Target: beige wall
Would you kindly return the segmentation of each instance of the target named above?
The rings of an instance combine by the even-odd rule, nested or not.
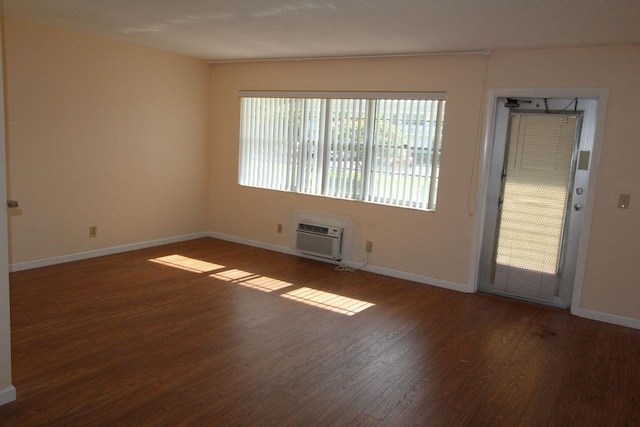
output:
[[[352,218],[355,224],[353,255],[357,262],[364,256],[364,241],[373,241],[375,248],[369,259],[372,265],[463,284],[468,281],[468,269],[474,218],[469,216],[467,206],[477,135],[477,128],[482,100],[482,86],[485,57],[475,55],[405,59],[351,60],[237,64],[213,65],[212,70],[212,143],[209,220],[209,230],[257,241],[288,247],[291,241],[291,220],[296,210],[311,210]],[[441,165],[437,211],[427,212],[242,187],[237,184],[239,117],[238,90],[265,90],[436,91],[447,93],[446,119]],[[276,223],[284,223],[284,234],[276,234]]]
[[[10,211],[10,262],[16,263],[205,231],[209,105],[209,77],[207,63],[178,55],[9,19],[6,23],[6,69],[8,108],[8,183],[9,197],[20,200],[21,210]],[[91,225],[98,225],[98,238],[89,239],[88,230]]]
[[[473,197],[469,190],[476,164],[475,151],[481,124],[484,65],[486,58],[482,56],[434,56],[418,58],[224,64],[212,65],[212,151],[208,227],[212,231],[275,245],[290,246],[292,229],[288,227],[283,234],[276,234],[277,222],[289,227],[295,209],[316,210],[352,218],[355,224],[354,259],[360,260],[366,239],[375,242],[369,262],[378,267],[465,285],[472,275],[471,248],[475,230],[468,206]],[[447,107],[437,211],[430,213],[242,187],[237,186],[239,90],[292,90],[447,91]],[[640,250],[640,217],[635,201],[640,189],[640,168],[635,164],[640,155],[640,146],[635,117],[640,117],[640,46],[627,47],[495,52],[488,59],[487,88],[610,88],[608,110],[581,306],[585,309],[631,319],[640,319],[640,282],[632,271]],[[631,209],[622,211],[616,207],[618,193],[632,194]]]

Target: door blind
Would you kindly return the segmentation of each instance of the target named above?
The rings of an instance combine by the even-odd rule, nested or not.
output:
[[[558,272],[573,155],[576,141],[577,116],[565,114],[514,113],[511,118],[511,131],[507,149],[503,198],[495,259],[496,267],[494,289],[515,295],[551,301],[555,295],[558,282]]]

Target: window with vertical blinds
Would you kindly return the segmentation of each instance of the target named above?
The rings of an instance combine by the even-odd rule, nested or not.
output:
[[[360,201],[425,210],[435,210],[445,105],[444,94],[379,94],[314,93],[274,94],[267,93],[241,93],[241,118],[239,184],[248,186]]]

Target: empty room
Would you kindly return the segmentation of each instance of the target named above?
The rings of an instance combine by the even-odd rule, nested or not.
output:
[[[7,200],[0,235],[0,425],[160,425],[573,426],[627,426],[640,425],[640,281],[634,271],[640,252],[639,169],[640,143],[634,120],[640,115],[640,4],[636,0],[503,2],[495,0],[358,1],[152,1],[3,0],[2,5],[3,151],[0,189]]]

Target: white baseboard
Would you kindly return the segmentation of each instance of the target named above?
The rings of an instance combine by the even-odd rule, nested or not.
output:
[[[10,386],[1,390],[0,391],[0,405],[3,405],[16,400],[16,390],[14,386]]]
[[[572,313],[580,317],[603,322],[631,328],[636,329],[640,329],[640,320],[611,314],[607,313],[578,308],[576,311],[572,310]]]
[[[124,245],[89,251],[29,261],[11,264],[9,266],[9,271],[14,272],[70,262],[119,253],[184,241],[205,237],[209,237],[207,232],[198,233],[161,239]]]
[[[362,270],[386,276],[403,279],[443,288],[467,293],[471,292],[469,286],[457,283],[405,272],[372,265],[369,264],[362,267]],[[269,250],[294,255],[300,255],[294,249],[277,245],[267,244],[260,242],[228,235],[216,233],[208,233],[209,237],[215,238]],[[360,267],[359,263],[351,261],[347,261],[342,263],[353,268]],[[330,260],[319,260],[335,264],[340,264]],[[307,257],[311,259],[318,259],[313,257]]]
[[[209,232],[206,236],[213,238],[232,242],[273,251],[278,252],[294,255],[296,254],[295,250],[291,248],[286,247],[262,242],[225,234],[213,232]]]
[[[471,293],[469,286],[466,285],[434,278],[401,271],[371,265],[367,265],[361,269],[363,270],[391,277],[417,282],[423,284],[430,285],[451,290],[467,293]]]

